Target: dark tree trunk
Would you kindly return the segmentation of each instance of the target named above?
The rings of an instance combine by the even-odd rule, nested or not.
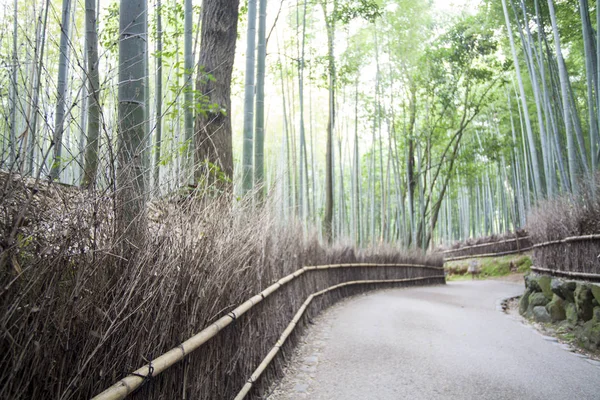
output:
[[[194,139],[195,145],[195,160],[194,173],[196,182],[210,175],[213,182],[215,175],[211,172],[215,166],[230,180],[233,174],[232,139],[231,116],[231,83],[237,33],[239,0],[204,0],[203,4],[202,13],[201,45],[199,57],[199,68],[196,85],[200,103],[203,112],[198,113],[196,118]]]
[[[408,149],[407,160],[407,176],[408,192],[407,190],[408,197],[409,217],[411,229],[411,234],[408,239],[408,245],[413,244],[412,240],[415,232],[415,226],[414,196],[416,188],[416,180],[414,168],[415,166],[415,146],[414,131],[416,120],[416,88],[411,87],[411,96],[409,105],[410,107],[410,117],[409,126],[407,134]]]
[[[328,39],[328,62],[329,88],[329,118],[327,127],[326,170],[326,187],[325,200],[326,200],[323,224],[324,237],[327,242],[331,242],[333,238],[333,211],[334,207],[333,194],[334,187],[333,178],[334,169],[333,160],[333,141],[332,137],[335,126],[335,88],[336,80],[335,57],[334,47],[335,39],[335,18],[327,15],[326,7],[326,3],[323,1],[322,6],[326,23]],[[337,14],[337,1],[334,0],[333,14]]]
[[[118,213],[117,217],[119,233],[125,238],[124,254],[130,252],[141,239],[143,231],[142,227],[145,222],[146,178],[144,161],[147,141],[145,104],[147,87],[145,78],[147,58],[146,48],[147,34],[147,26],[146,22],[147,0],[121,0],[120,17],[119,64],[118,110],[119,132],[118,148],[117,187]]]
[[[88,107],[87,141],[85,151],[85,158],[84,171],[82,185],[86,187],[94,185],[96,178],[98,166],[98,154],[100,123],[100,92],[98,56],[98,42],[96,13],[96,4],[95,0],[86,0],[85,4],[86,10],[86,51],[88,63],[87,70],[87,77],[89,90]]]

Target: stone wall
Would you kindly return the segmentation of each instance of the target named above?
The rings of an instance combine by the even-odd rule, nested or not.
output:
[[[582,346],[593,351],[600,349],[600,284],[565,279],[532,273],[525,276],[526,290],[519,303],[519,310],[520,314],[541,323],[553,323],[571,330]]]

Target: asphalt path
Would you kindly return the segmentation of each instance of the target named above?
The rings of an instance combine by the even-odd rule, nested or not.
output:
[[[497,281],[464,281],[440,286],[385,290],[350,299],[324,313],[309,332],[290,370],[271,395],[271,399],[420,399],[600,399],[600,370],[599,363],[579,357],[513,318],[498,310],[497,305],[500,299],[522,294],[524,285]]]

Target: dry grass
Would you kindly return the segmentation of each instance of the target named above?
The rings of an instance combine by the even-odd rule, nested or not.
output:
[[[344,245],[321,246],[313,234],[306,237],[298,223],[279,221],[268,209],[252,210],[243,202],[220,198],[202,199],[177,196],[152,203],[142,241],[137,250],[129,254],[119,254],[122,241],[115,233],[113,196],[44,184],[36,189],[32,182],[3,176],[0,185],[1,282],[0,293],[0,399],[58,399],[89,398],[148,361],[182,342],[234,307],[281,277],[305,265],[357,262],[391,263],[412,262],[441,266],[441,258],[402,253],[391,247],[380,247],[359,251]],[[436,275],[437,271],[395,268],[328,270],[305,274],[265,300],[184,361],[145,385],[134,398],[185,398],[200,399],[231,398],[271,347],[307,294],[339,282],[358,279],[393,279]],[[367,287],[338,290],[314,303],[308,317],[339,298]],[[279,357],[265,376],[268,380],[280,372],[283,359]],[[295,335],[286,348],[296,341]]]
[[[600,175],[597,175],[594,187],[588,182],[582,183],[578,195],[564,195],[554,199],[541,202],[529,215],[527,227],[534,243],[539,244],[579,236],[600,234],[600,181]],[[600,251],[600,240],[594,240],[576,241],[568,243],[551,244],[536,248],[534,252],[534,266],[554,270],[600,274],[600,262],[598,258]]]

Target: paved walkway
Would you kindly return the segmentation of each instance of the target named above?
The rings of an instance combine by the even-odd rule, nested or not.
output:
[[[350,299],[325,312],[311,329],[288,373],[271,396],[271,400],[292,399],[363,400],[394,399],[600,399],[600,367],[595,363],[572,354],[516,320],[497,310],[497,300],[523,293],[523,285],[498,281],[451,282],[445,286],[385,290]]]

